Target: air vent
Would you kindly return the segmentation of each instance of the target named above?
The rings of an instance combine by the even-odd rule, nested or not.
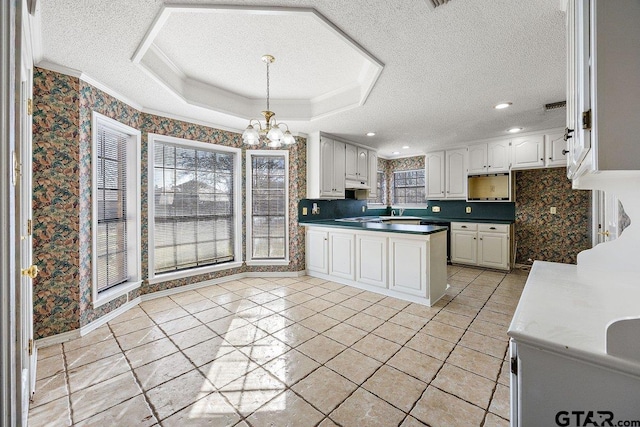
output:
[[[449,2],[451,0],[425,0],[426,4],[428,5],[430,9],[434,9],[445,4]]]
[[[565,108],[566,106],[566,101],[562,101],[558,102],[546,104],[545,105],[545,111],[555,110],[556,109]]]

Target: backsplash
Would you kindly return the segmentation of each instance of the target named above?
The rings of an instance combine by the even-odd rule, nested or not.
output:
[[[438,201],[429,201],[425,203],[426,209],[404,209],[404,215],[426,216],[434,218],[439,217],[450,219],[459,219],[470,220],[474,219],[491,220],[500,220],[513,221],[515,218],[515,203],[511,202],[468,202],[464,200],[440,200]],[[439,207],[441,212],[433,212],[433,207]],[[471,213],[467,214],[465,209],[471,206]],[[392,210],[397,212],[397,208]]]
[[[379,210],[372,211],[367,208],[367,201],[350,199],[340,200],[328,200],[302,199],[298,204],[298,214],[299,222],[305,222],[330,219],[361,216],[372,215],[380,215]],[[319,209],[318,214],[312,214],[312,209],[314,202]],[[303,208],[307,208],[307,215],[303,215]],[[364,206],[365,212],[361,211]]]
[[[570,182],[566,177],[564,168],[551,168],[520,171],[515,172],[516,200],[515,205],[515,235],[517,247],[516,263],[525,263],[530,259],[575,264],[578,252],[591,248],[591,191],[573,190]],[[556,214],[550,214],[550,207],[556,207]]]

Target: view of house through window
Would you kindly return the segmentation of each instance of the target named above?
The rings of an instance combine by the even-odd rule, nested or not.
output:
[[[155,142],[154,147],[153,189],[154,205],[153,213],[154,223],[153,235],[155,274],[181,270],[228,262],[235,259],[234,248],[234,173],[235,153],[216,150],[215,146],[198,148],[163,142]]]
[[[425,172],[423,168],[418,170],[398,171],[394,171],[393,176],[393,192],[392,196],[393,204],[417,204],[424,203],[425,199]]]
[[[286,152],[278,151],[247,151],[247,162],[250,167],[250,176],[248,169],[247,186],[248,209],[252,212],[247,220],[249,224],[247,240],[251,239],[248,246],[248,257],[253,260],[284,260],[287,256],[287,241],[288,229],[287,225],[288,187],[288,168]]]

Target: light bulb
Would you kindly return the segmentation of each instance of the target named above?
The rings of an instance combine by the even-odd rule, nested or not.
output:
[[[242,135],[243,141],[245,144],[252,145],[257,145],[259,142],[260,137],[259,134],[258,130],[256,130],[250,123],[245,130]]]
[[[267,138],[271,141],[280,143],[284,137],[284,135],[282,131],[277,125],[273,125],[267,134]]]
[[[286,145],[291,145],[296,143],[295,139],[289,130],[287,130],[284,134],[283,143]]]

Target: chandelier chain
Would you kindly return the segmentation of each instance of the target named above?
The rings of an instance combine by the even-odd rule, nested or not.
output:
[[[266,64],[267,70],[267,97],[266,95],[267,103],[267,111],[270,111],[270,107],[269,100],[270,96],[269,87],[269,66],[270,64],[267,60]]]

